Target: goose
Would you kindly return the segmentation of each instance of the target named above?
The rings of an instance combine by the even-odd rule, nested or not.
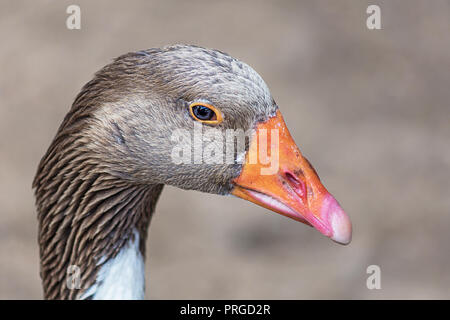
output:
[[[323,185],[313,167],[302,154],[290,134],[280,111],[265,82],[250,66],[220,51],[191,45],[174,45],[124,54],[103,68],[80,90],[38,167],[33,183],[36,200],[40,262],[40,273],[45,299],[144,299],[144,263],[146,240],[150,221],[164,185],[214,194],[236,196],[313,227],[337,243],[347,244],[351,241],[352,227],[349,217]],[[226,161],[213,161],[201,158],[206,149],[191,148],[189,134],[197,129],[214,131],[218,141],[212,140],[213,148],[220,157],[225,148],[214,149],[229,132],[243,132],[247,134],[240,148],[229,152]],[[187,156],[178,161],[174,149],[188,147]],[[262,160],[261,151],[266,151],[265,160],[276,157],[276,165]],[[238,145],[239,140],[234,141],[228,145]]]

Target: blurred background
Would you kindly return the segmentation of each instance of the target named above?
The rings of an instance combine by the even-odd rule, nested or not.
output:
[[[126,52],[178,43],[195,44],[224,51],[248,63],[264,78],[283,113],[289,128],[301,150],[315,166],[324,184],[339,201],[352,219],[354,231],[352,244],[345,247],[332,242],[313,229],[240,199],[185,191],[166,187],[159,202],[149,233],[146,270],[148,299],[409,299],[450,298],[450,87],[450,1],[444,1],[208,1],[41,1],[2,1],[0,5],[0,248],[0,299],[41,299],[37,237],[37,222],[31,183],[38,164],[78,91],[98,70],[117,56]],[[382,30],[369,30],[366,26],[368,4],[378,4],[381,9]],[[81,6],[81,30],[68,30],[66,9],[71,3]],[[381,290],[369,290],[366,285],[368,265],[378,265],[381,269]]]

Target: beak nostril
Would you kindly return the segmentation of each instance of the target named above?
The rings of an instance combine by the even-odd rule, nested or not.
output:
[[[298,185],[300,182],[298,178],[290,172],[286,170],[285,175],[288,181],[292,184]]]
[[[296,193],[301,197],[306,197],[306,188],[305,183],[301,180],[295,175],[288,171],[286,171],[285,174],[286,179],[289,184]]]

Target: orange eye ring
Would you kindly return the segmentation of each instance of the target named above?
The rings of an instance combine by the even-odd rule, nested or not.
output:
[[[201,102],[194,102],[189,107],[189,111],[192,117],[196,120],[202,123],[208,124],[212,124],[216,125],[222,122],[223,118],[222,114],[220,110],[209,104]]]

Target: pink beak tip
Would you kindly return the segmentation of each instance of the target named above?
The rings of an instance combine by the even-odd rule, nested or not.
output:
[[[331,227],[332,233],[330,237],[332,240],[340,244],[346,245],[350,243],[352,238],[352,225],[350,220],[348,216],[340,206],[336,200],[330,195],[329,203],[327,207],[328,215],[328,219]]]

